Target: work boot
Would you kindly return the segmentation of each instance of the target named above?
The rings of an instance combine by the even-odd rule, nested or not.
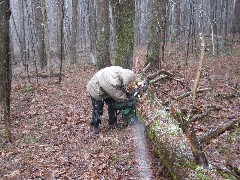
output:
[[[99,134],[101,132],[100,127],[94,127],[94,132],[95,134]]]

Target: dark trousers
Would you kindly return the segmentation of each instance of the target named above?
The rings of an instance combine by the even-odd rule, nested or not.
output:
[[[92,106],[93,107],[92,114],[92,118],[91,125],[95,127],[98,127],[101,122],[101,117],[103,114],[103,110],[104,104],[105,102],[108,106],[108,114],[109,118],[108,121],[109,125],[115,124],[117,121],[117,111],[114,107],[115,100],[111,98],[108,98],[104,100],[98,100],[92,97],[91,96]]]

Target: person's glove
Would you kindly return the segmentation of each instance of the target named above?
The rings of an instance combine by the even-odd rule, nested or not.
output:
[[[132,96],[128,98],[123,101],[126,101],[127,107],[130,108],[136,107],[136,106],[138,102],[138,98],[137,98],[133,96]]]
[[[127,98],[122,102],[116,102],[113,104],[113,108],[117,110],[122,110],[130,108],[135,108],[138,101],[138,100],[137,98],[132,96],[132,97]]]

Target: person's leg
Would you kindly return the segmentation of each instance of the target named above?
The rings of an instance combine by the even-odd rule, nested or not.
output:
[[[108,106],[108,113],[109,117],[108,121],[109,125],[116,125],[117,123],[117,111],[114,107],[114,103],[116,102],[115,100],[111,98],[107,98],[105,101]]]
[[[92,113],[92,117],[91,126],[96,127],[98,127],[101,122],[101,116],[103,115],[103,111],[104,101],[102,100],[96,100],[95,98],[91,97],[92,104],[93,108]]]

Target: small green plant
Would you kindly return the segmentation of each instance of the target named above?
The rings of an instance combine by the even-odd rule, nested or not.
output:
[[[27,85],[25,86],[20,90],[24,93],[29,93],[34,91],[36,89],[31,85]]]
[[[237,138],[240,134],[240,128],[237,128],[234,132],[230,134],[231,141],[232,140],[236,140]]]
[[[226,153],[229,149],[229,145],[228,144],[220,147],[219,148],[219,152],[222,153]]]
[[[199,180],[208,180],[208,178],[206,177],[207,176],[201,173],[197,173],[199,174],[196,174],[196,179]]]

